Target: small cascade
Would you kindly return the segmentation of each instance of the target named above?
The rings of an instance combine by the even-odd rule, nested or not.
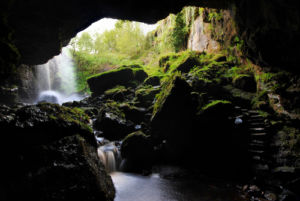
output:
[[[98,156],[108,172],[113,172],[117,171],[120,164],[121,158],[119,149],[116,145],[115,142],[111,142],[107,144],[99,147],[97,151],[98,152]]]
[[[37,84],[36,88],[38,89],[39,93],[36,102],[46,102],[62,104],[62,103],[72,101],[77,101],[83,98],[74,92],[76,92],[76,84],[74,68],[74,64],[71,56],[69,52],[68,48],[64,47],[62,50],[61,54],[48,61],[46,64],[38,65],[36,66],[37,78]]]

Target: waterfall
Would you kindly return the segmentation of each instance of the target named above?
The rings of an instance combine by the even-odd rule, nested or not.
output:
[[[38,65],[36,66],[37,78],[37,87],[39,94],[37,98],[36,102],[40,102],[42,101],[61,104],[65,102],[73,101],[82,99],[83,98],[76,93],[76,82],[74,68],[74,63],[70,54],[69,49],[65,47],[62,51],[60,55],[56,56],[50,60],[46,64]]]
[[[109,172],[113,172],[117,170],[120,163],[121,158],[120,153],[114,142],[112,142],[105,145],[99,147],[97,151],[98,152],[98,156],[101,161],[104,165],[108,173]]]

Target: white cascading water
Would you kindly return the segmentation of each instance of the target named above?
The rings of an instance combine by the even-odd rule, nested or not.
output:
[[[98,156],[108,172],[114,172],[118,169],[118,165],[120,161],[120,154],[118,149],[115,145],[114,142],[111,142],[111,143],[104,145],[98,148],[97,153],[98,151]]]
[[[48,61],[46,64],[38,65],[36,66],[37,78],[37,86],[39,93],[39,95],[36,102],[48,102],[61,104],[65,102],[73,101],[77,101],[83,98],[74,92],[76,92],[76,82],[74,68],[74,63],[70,54],[69,49],[65,47],[62,50],[61,54]]]

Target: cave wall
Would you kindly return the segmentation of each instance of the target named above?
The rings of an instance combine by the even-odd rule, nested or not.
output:
[[[253,1],[247,0],[236,1],[232,0],[180,1],[172,2],[172,7],[167,0],[160,1],[158,5],[153,2],[127,1],[91,1],[87,2],[82,0],[72,1],[42,1],[32,0],[24,2],[25,1],[1,1],[1,29],[4,30],[1,36],[1,44],[6,38],[6,43],[11,52],[5,51],[13,60],[19,52],[21,56],[20,63],[29,64],[39,64],[44,63],[55,55],[59,54],[61,47],[67,44],[69,40],[82,30],[95,21],[104,17],[108,17],[141,21],[149,23],[154,23],[159,20],[166,17],[169,13],[177,13],[184,5],[194,5],[203,7],[220,8],[226,8],[231,7],[234,3],[236,11],[236,21],[239,33],[245,41],[247,45],[247,49],[245,53],[254,60],[258,62],[264,62],[276,66],[292,69],[297,67],[297,58],[300,54],[297,48],[299,44],[297,41],[300,35],[299,27],[300,19],[299,13],[296,5],[297,1],[289,0],[291,1],[278,0],[270,2],[266,0],[257,0]],[[1,57],[7,61],[8,57]],[[3,69],[4,63],[1,63]]]
[[[236,17],[239,33],[244,41],[247,48],[245,52],[247,56],[258,63],[267,64],[271,66],[277,66],[292,71],[297,72],[299,63],[298,59],[300,55],[300,51],[297,50],[300,44],[299,40],[300,34],[300,13],[297,5],[298,1],[292,0],[287,1],[281,0],[276,0],[271,2],[266,0],[255,0],[253,1],[240,1],[236,3],[237,15]]]

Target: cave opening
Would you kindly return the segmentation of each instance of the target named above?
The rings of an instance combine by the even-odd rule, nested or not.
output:
[[[2,130],[7,130],[14,135],[3,134],[2,158],[7,162],[0,187],[0,200],[16,200],[21,196],[35,200],[70,200],[74,199],[91,200],[222,200],[298,200],[300,158],[299,145],[300,141],[299,120],[299,89],[300,77],[295,68],[298,64],[294,57],[298,54],[291,45],[299,33],[299,14],[292,5],[280,0],[273,4],[244,1],[239,3],[231,1],[203,1],[200,7],[194,2],[184,8],[181,2],[172,9],[162,3],[161,8],[151,7],[130,12],[132,7],[126,4],[122,10],[103,2],[100,11],[95,2],[94,8],[89,7],[89,15],[84,12],[86,4],[78,6],[76,1],[74,8],[85,14],[75,14],[70,9],[67,16],[62,15],[65,10],[57,9],[58,18],[47,12],[41,16],[41,9],[33,3],[28,5],[33,10],[31,15],[18,10],[23,3],[11,2],[8,10],[4,10],[1,22],[7,33],[1,35],[1,48],[6,50],[5,60],[1,55],[0,124]],[[130,20],[149,22],[159,21],[151,26]],[[96,23],[86,30],[77,33],[92,22]],[[285,5],[284,10],[277,15],[279,5]],[[36,26],[41,27],[35,32],[30,29]],[[260,12],[253,15],[254,7]],[[95,22],[101,17],[104,23]]]

